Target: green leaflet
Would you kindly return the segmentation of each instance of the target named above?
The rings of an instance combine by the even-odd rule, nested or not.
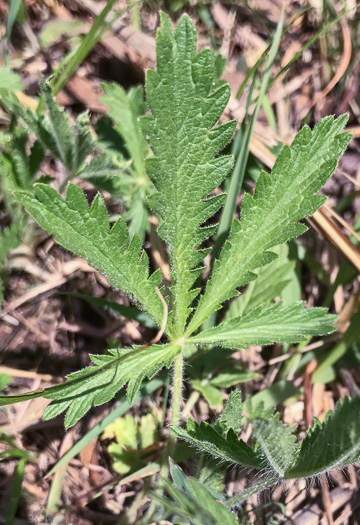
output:
[[[110,230],[109,221],[103,198],[99,193],[89,208],[86,198],[80,187],[70,183],[67,189],[66,199],[62,198],[54,189],[43,184],[36,184],[34,195],[16,192],[16,196],[41,227],[55,235],[56,240],[60,245],[82,257],[86,258],[90,264],[105,274],[113,287],[122,290],[133,298],[160,326],[163,318],[163,306],[156,292],[156,287],[160,287],[161,274],[159,270],[149,276],[149,267],[148,256],[141,248],[141,241],[135,234],[129,242],[128,232],[125,222],[120,218]]]
[[[304,308],[305,302],[298,302],[291,305],[285,305],[282,301],[265,308],[259,306],[246,315],[230,320],[190,338],[189,342],[204,344],[220,343],[231,348],[242,348],[252,345],[269,345],[275,342],[290,343],[302,341],[312,336],[328,334],[334,331],[335,315],[329,315],[326,308]]]
[[[162,26],[157,32],[157,71],[148,70],[146,74],[146,94],[152,115],[142,118],[143,130],[148,137],[154,156],[146,161],[147,172],[157,191],[149,200],[150,205],[159,218],[160,224],[158,232],[169,248],[172,276],[173,316],[173,334],[175,338],[182,335],[186,320],[191,310],[189,306],[199,290],[189,290],[202,270],[198,265],[209,251],[201,248],[202,243],[215,231],[213,226],[200,228],[218,209],[224,201],[224,194],[206,199],[225,177],[233,162],[231,157],[214,157],[232,137],[235,127],[235,121],[214,128],[228,101],[230,93],[229,86],[216,82],[214,56],[207,48],[196,54],[197,35],[194,24],[187,15],[183,15],[174,33],[168,17],[161,13]]]
[[[326,200],[325,196],[316,194],[335,170],[338,160],[344,152],[351,137],[351,133],[341,133],[348,119],[346,114],[335,120],[331,117],[324,118],[312,131],[306,126],[299,132],[290,147],[285,146],[276,160],[271,176],[264,172],[259,176],[253,196],[245,193],[241,210],[241,221],[234,219],[229,237],[222,250],[219,259],[214,264],[213,273],[187,331],[188,336],[195,330],[215,311],[220,308],[222,302],[238,294],[236,289],[257,277],[252,271],[271,262],[276,256],[269,249],[303,233],[307,228],[298,221],[315,212]]]
[[[237,435],[231,427],[226,434],[220,433],[208,423],[202,421],[199,426],[193,419],[188,419],[187,424],[187,431],[178,427],[171,426],[171,430],[177,437],[181,438],[202,451],[229,462],[235,463],[252,468],[263,468],[263,457],[255,452],[242,440],[237,440]]]
[[[284,477],[285,473],[292,466],[294,459],[294,455],[296,448],[295,444],[296,438],[293,434],[293,429],[284,425],[279,419],[278,413],[267,419],[259,418],[255,420],[253,427],[257,441],[260,445],[266,459],[273,470],[277,473],[279,477]]]
[[[296,455],[296,459],[293,465],[285,474],[285,478],[294,478],[311,476],[315,475],[338,468],[342,468],[352,463],[360,461],[360,421],[359,417],[360,405],[360,396],[351,399],[347,397],[337,403],[334,412],[329,411],[326,416],[323,423],[316,419],[313,427],[309,429],[307,435],[302,441],[299,449]]]
[[[95,366],[91,366],[67,376],[67,382],[48,389],[44,393],[44,397],[53,400],[44,412],[44,420],[50,419],[67,410],[65,418],[65,427],[69,428],[85,415],[88,410],[93,406],[104,404],[114,397],[121,387],[128,383],[127,392],[128,401],[131,404],[140,387],[142,381],[146,376],[150,379],[164,366],[169,367],[181,348],[175,345],[169,344],[165,345],[153,345],[147,348],[141,347],[130,349],[109,349],[109,355],[89,355]]]

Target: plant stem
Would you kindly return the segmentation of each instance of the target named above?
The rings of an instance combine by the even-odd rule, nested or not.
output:
[[[180,419],[182,387],[183,379],[183,347],[180,354],[175,358],[174,365],[173,385],[172,404],[171,410],[170,425],[178,425]],[[167,445],[165,449],[162,466],[160,472],[163,477],[167,476],[169,466],[168,465],[168,459],[173,455],[175,450],[176,439],[175,434],[169,433]]]
[[[178,425],[180,419],[182,386],[183,380],[183,345],[180,354],[175,358],[174,365],[173,384],[172,403],[170,421],[170,425]],[[173,456],[175,450],[176,438],[173,434],[169,432],[167,444],[163,456],[162,463],[159,474],[159,482],[155,494],[160,495],[163,491],[163,486],[161,482],[162,479],[167,478],[169,471],[169,458]],[[152,500],[144,519],[138,523],[142,525],[149,522],[156,512],[157,504]]]

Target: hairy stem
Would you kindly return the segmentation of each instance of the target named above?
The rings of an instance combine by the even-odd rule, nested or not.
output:
[[[170,421],[170,425],[178,425],[180,419],[182,386],[183,380],[183,345],[180,354],[177,355],[174,362],[173,387],[171,412]],[[169,471],[169,458],[173,456],[175,450],[176,438],[172,433],[169,433],[167,444],[163,454],[162,463],[159,474],[160,479],[155,492],[155,495],[161,496],[163,490],[163,486],[160,480],[167,478]],[[145,516],[146,524],[154,515],[157,508],[157,504],[153,499],[150,504]],[[145,521],[143,520],[138,524],[145,525]]]
[[[170,424],[177,426],[180,420],[181,400],[183,377],[183,348],[182,350],[175,359],[174,363],[173,386],[172,402]],[[160,472],[161,476],[167,476],[169,466],[168,465],[168,459],[173,456],[175,449],[176,435],[169,433],[167,445],[164,454],[162,467]]]

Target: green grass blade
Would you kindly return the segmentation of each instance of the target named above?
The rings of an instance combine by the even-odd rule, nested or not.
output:
[[[240,192],[244,177],[247,162],[249,154],[249,145],[254,126],[258,116],[259,111],[267,91],[273,67],[278,51],[283,28],[284,16],[284,11],[282,11],[279,22],[273,39],[265,69],[265,72],[262,81],[257,103],[249,125],[246,130],[239,154],[233,171],[231,177],[230,185],[227,198],[223,209],[221,215],[213,257],[214,260],[219,253],[229,231],[236,206],[237,199]],[[249,95],[250,99],[254,85],[254,80]]]
[[[26,458],[21,458],[18,463],[15,469],[13,480],[12,490],[9,503],[6,514],[6,525],[12,525],[15,523],[15,519],[21,495],[22,482],[23,482],[25,471],[26,462],[27,462]]]
[[[23,0],[11,0],[8,14],[6,24],[6,32],[7,42],[9,43],[13,27],[23,2]]]

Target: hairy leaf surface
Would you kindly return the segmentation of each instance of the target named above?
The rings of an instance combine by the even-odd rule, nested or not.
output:
[[[259,306],[246,315],[225,322],[209,330],[204,331],[189,339],[190,342],[206,344],[220,343],[230,348],[242,348],[252,345],[269,345],[275,342],[284,343],[291,343],[305,340],[310,336],[329,334],[335,330],[334,325],[337,316],[327,314],[327,308],[304,308],[305,302],[298,302],[291,305],[285,305],[282,301],[265,308]]]
[[[272,468],[280,477],[284,477],[286,471],[290,468],[294,461],[294,455],[296,448],[295,442],[297,437],[293,435],[293,429],[283,424],[279,419],[278,413],[268,419],[258,418],[254,423],[254,433],[269,464]]]
[[[237,440],[237,434],[230,428],[226,435],[220,434],[212,426],[203,421],[199,426],[193,419],[188,419],[187,424],[187,431],[178,427],[171,426],[171,430],[179,437],[186,441],[190,444],[204,452],[209,453],[218,458],[231,462],[236,463],[253,468],[263,468],[263,457],[255,452],[242,440]]]
[[[360,461],[360,396],[351,399],[347,397],[337,403],[334,412],[328,412],[323,423],[316,419],[314,426],[308,430],[306,437],[302,441],[297,454],[295,464],[286,473],[285,478],[294,478],[312,476],[338,468],[342,468],[352,463]]]
[[[147,348],[141,347],[130,349],[109,349],[109,355],[89,355],[95,365],[73,373],[67,376],[67,382],[44,392],[45,397],[53,400],[44,412],[44,419],[50,419],[67,410],[65,418],[65,427],[69,428],[85,415],[88,410],[93,406],[104,404],[114,397],[121,387],[128,383],[127,392],[128,401],[131,404],[140,387],[141,383],[145,377],[151,378],[164,366],[169,367],[181,348],[175,345],[169,344],[165,345],[153,345]]]
[[[149,263],[147,254],[141,248],[141,241],[135,234],[130,241],[128,231],[124,220],[120,218],[111,229],[103,197],[98,193],[90,208],[82,189],[70,182],[67,191],[65,200],[53,189],[43,184],[36,184],[34,195],[17,192],[16,196],[40,226],[54,235],[57,242],[67,249],[88,260],[89,264],[95,267],[108,277],[110,284],[115,288],[120,289],[129,295],[148,312],[151,317],[160,325],[163,317],[163,306],[156,292],[156,287],[160,287],[161,274],[158,270],[149,277]]]
[[[235,128],[235,122],[230,122],[214,128],[228,101],[230,94],[229,86],[216,82],[214,55],[206,48],[196,54],[197,37],[194,24],[186,14],[182,17],[175,32],[166,16],[161,14],[162,25],[157,34],[157,71],[148,70],[146,74],[146,94],[152,115],[142,119],[144,133],[148,136],[154,156],[146,161],[147,172],[157,191],[148,201],[160,221],[159,234],[169,247],[172,276],[174,334],[181,335],[190,311],[189,305],[199,290],[189,290],[203,269],[196,268],[209,251],[201,249],[202,242],[214,232],[214,227],[201,227],[218,209],[224,200],[224,195],[207,198],[226,176],[233,162],[232,158],[226,156],[214,158],[231,138]]]
[[[188,335],[195,330],[216,310],[220,308],[222,302],[238,294],[236,289],[256,278],[255,269],[271,262],[276,256],[269,249],[305,232],[306,226],[297,222],[316,211],[325,202],[326,196],[316,194],[335,170],[338,160],[344,152],[351,137],[351,133],[341,133],[349,116],[344,115],[335,120],[331,117],[324,118],[312,131],[306,126],[299,132],[290,147],[285,146],[276,160],[271,176],[263,171],[260,175],[253,195],[245,194],[241,210],[241,221],[234,219],[229,237],[223,248],[219,258],[214,264],[213,273],[187,331]]]

